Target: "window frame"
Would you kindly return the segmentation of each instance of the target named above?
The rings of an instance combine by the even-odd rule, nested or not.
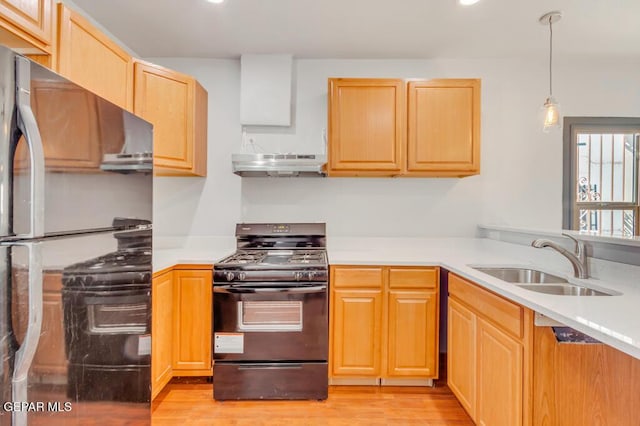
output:
[[[574,230],[579,230],[576,187],[577,163],[576,134],[583,129],[600,129],[602,134],[621,132],[636,134],[634,142],[636,152],[635,165],[634,190],[635,200],[631,202],[584,202],[580,204],[581,207],[594,210],[613,210],[634,209],[634,236],[640,236],[640,117],[565,117],[563,123],[563,154],[562,225],[563,229]],[[614,234],[611,236],[622,236]]]

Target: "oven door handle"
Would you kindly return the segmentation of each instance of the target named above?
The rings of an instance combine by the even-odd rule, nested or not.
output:
[[[319,293],[326,292],[327,288],[327,285],[312,286],[290,287],[242,287],[227,285],[221,286],[214,286],[213,291],[215,293],[240,294],[247,293],[293,293],[298,294]]]

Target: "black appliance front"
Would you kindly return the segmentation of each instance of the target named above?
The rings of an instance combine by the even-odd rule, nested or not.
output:
[[[140,345],[141,339],[149,338],[151,318],[150,286],[124,290],[91,291],[63,288],[65,346],[68,359],[68,397],[78,400],[101,400],[143,402],[149,399],[148,391],[150,376],[150,351],[145,349],[145,344]]]
[[[214,357],[216,361],[321,361],[327,359],[328,347],[328,306],[326,285],[314,285],[306,287],[272,288],[260,289],[254,292],[246,287],[235,290],[226,286],[214,286]]]
[[[28,424],[65,425],[106,424],[150,424],[150,361],[151,347],[150,326],[151,256],[142,251],[137,254],[143,257],[127,263],[134,253],[116,256],[124,265],[108,267],[102,260],[111,253],[121,252],[116,234],[108,232],[47,241],[38,243],[43,265],[42,280],[42,325],[37,347],[28,373],[26,402],[35,403],[44,400],[45,410],[26,412]],[[3,314],[10,315],[8,338],[2,345],[11,347],[12,357],[27,339],[29,305],[30,253],[26,246],[0,247],[0,256],[7,259],[8,269],[0,282],[1,294],[10,309]],[[0,410],[0,425],[12,425],[12,412]],[[3,395],[11,401],[11,391],[3,387]],[[12,371],[8,366],[2,373],[11,377]]]
[[[223,362],[214,364],[214,400],[291,400],[295,399],[304,400],[325,400],[328,395],[328,366],[326,362],[248,363],[229,363]]]
[[[271,282],[271,287],[256,285],[248,286],[214,285],[214,337],[213,342],[214,362],[214,398],[218,400],[233,399],[326,399],[328,383],[327,367],[328,345],[328,300],[326,283],[303,285],[296,283],[281,283],[276,287]]]
[[[151,363],[150,343],[151,319],[151,231],[134,231],[113,234],[118,242],[116,251],[68,266],[64,270],[62,276],[62,298],[64,314],[65,349],[68,361],[68,397],[78,400],[103,400],[133,402],[149,402],[150,367]]]

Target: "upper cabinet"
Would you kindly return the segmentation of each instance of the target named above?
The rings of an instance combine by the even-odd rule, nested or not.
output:
[[[134,113],[148,121],[154,125],[154,170],[157,175],[189,176],[206,176],[207,142],[207,92],[193,77],[153,64],[141,61],[135,61],[135,80]]]
[[[67,78],[121,107],[128,110],[132,110],[133,94],[133,57],[79,14],[60,3],[58,7],[58,72]]]
[[[413,80],[408,83],[400,79],[357,79],[333,78],[329,81],[328,125],[329,129],[329,155],[328,176],[430,176],[437,177],[474,175],[479,173],[480,141],[480,79],[453,79]]]
[[[51,53],[53,45],[52,22],[52,11],[53,0],[0,0],[0,44],[16,49],[24,53],[38,54]]]
[[[154,125],[154,173],[158,175],[179,176],[207,176],[207,122],[208,96],[206,91],[193,77],[153,64],[135,59],[124,49],[92,24],[90,20],[60,2],[55,10],[53,0],[0,0],[0,43],[26,54],[33,60],[53,69],[68,79],[120,107],[133,112]],[[49,137],[45,151],[49,165],[57,170],[98,171],[102,155],[113,150],[114,137],[119,138],[113,127],[104,127],[101,122],[99,130],[110,129],[90,140],[97,141],[79,152],[70,149],[62,134]],[[107,102],[88,102],[88,106],[76,112],[87,123],[122,113],[112,110]],[[53,94],[50,87],[34,87],[36,97],[62,96],[60,105],[67,105],[66,99],[82,99],[82,92],[73,88]],[[18,170],[26,159],[23,147],[17,161]],[[82,137],[82,129],[95,129],[88,125],[76,125]],[[52,19],[56,11],[58,19]]]
[[[408,83],[407,176],[462,176],[478,174],[480,169],[480,79],[435,79],[426,81],[412,81]]]
[[[329,80],[329,158],[328,171],[330,176],[391,176],[399,174],[403,168],[403,157],[405,141],[405,83],[399,79],[355,79],[338,78]]]

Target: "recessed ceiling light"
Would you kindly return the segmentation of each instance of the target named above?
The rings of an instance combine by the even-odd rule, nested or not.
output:
[[[466,5],[464,6],[471,5],[472,5],[478,2],[480,0],[458,0],[458,2],[462,5]]]
[[[224,2],[226,0],[207,0],[208,2],[216,4],[220,4]]]

